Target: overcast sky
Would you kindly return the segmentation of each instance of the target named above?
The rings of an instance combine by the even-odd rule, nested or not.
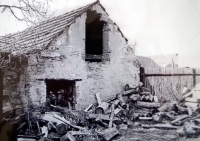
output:
[[[200,0],[108,0],[100,0],[101,4],[104,6],[110,17],[120,28],[124,34],[132,43],[137,42],[136,54],[142,56],[147,56],[167,54],[178,54],[179,67],[187,67],[200,68],[199,58],[200,50]],[[58,0],[60,1],[54,2],[50,5],[51,11],[57,11],[55,15],[63,14],[72,10],[88,4],[93,2],[96,0]],[[7,15],[0,13],[0,36],[10,33],[22,30],[22,29],[26,28],[26,24],[19,22]],[[8,0],[1,0],[1,2],[6,1]]]

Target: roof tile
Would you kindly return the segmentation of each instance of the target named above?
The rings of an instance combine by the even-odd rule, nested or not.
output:
[[[29,53],[35,50],[40,50],[45,49],[48,44],[58,35],[61,34],[64,29],[73,23],[76,19],[78,17],[85,12],[94,5],[100,2],[98,1],[97,1],[93,3],[62,15],[53,18],[42,22],[25,30],[24,31],[4,36],[0,36],[0,48],[1,52],[8,52],[14,54]]]

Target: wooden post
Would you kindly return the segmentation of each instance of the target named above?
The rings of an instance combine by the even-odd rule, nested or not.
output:
[[[105,102],[103,102],[95,109],[95,113],[98,114],[104,114],[104,113],[109,107],[109,103]]]
[[[59,135],[64,135],[70,127],[69,126],[69,125],[62,123],[57,125],[56,126],[56,130]]]
[[[196,71],[197,70],[193,69],[193,88],[196,84]]]
[[[109,124],[109,128],[112,128],[112,125],[115,113],[114,115],[115,105],[116,104],[112,104],[111,109],[111,114]]]
[[[140,67],[140,82],[142,82],[145,87],[145,76],[141,74],[144,74],[145,72],[144,67]]]

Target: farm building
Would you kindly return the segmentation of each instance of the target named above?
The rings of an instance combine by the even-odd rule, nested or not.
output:
[[[182,140],[183,137],[190,138],[194,138],[199,136],[200,131],[199,127],[200,123],[199,109],[200,95],[200,78],[199,69],[170,67],[163,68],[158,66],[152,59],[140,56],[135,56],[134,49],[129,45],[127,40],[116,24],[112,21],[99,1],[93,3],[57,17],[44,21],[21,32],[0,37],[0,104],[3,108],[0,108],[0,138],[4,140],[21,141],[52,140],[69,141],[82,140],[109,141],[115,138],[115,140]]]
[[[99,92],[102,99],[102,101],[119,92],[124,88],[125,84],[136,85],[139,81],[139,73],[138,62],[134,53],[134,50],[128,45],[127,40],[122,33],[119,28],[109,17],[102,5],[97,1],[86,6],[57,17],[48,20],[40,23],[21,32],[0,37],[1,63],[2,61],[0,80],[0,93],[3,100],[3,112],[7,111],[15,107],[22,105],[26,106],[27,104],[42,105],[48,102],[48,97],[53,97],[62,99],[64,102],[52,103],[55,105],[76,109],[82,109],[88,106],[90,103],[95,102],[95,94]]]

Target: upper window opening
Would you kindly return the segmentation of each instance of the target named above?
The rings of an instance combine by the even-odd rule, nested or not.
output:
[[[103,27],[105,22],[104,21],[100,21],[101,14],[99,14],[94,11],[89,10],[87,11],[86,28],[86,44],[85,42],[86,48],[86,61],[97,62],[101,62],[102,58],[103,50]]]

